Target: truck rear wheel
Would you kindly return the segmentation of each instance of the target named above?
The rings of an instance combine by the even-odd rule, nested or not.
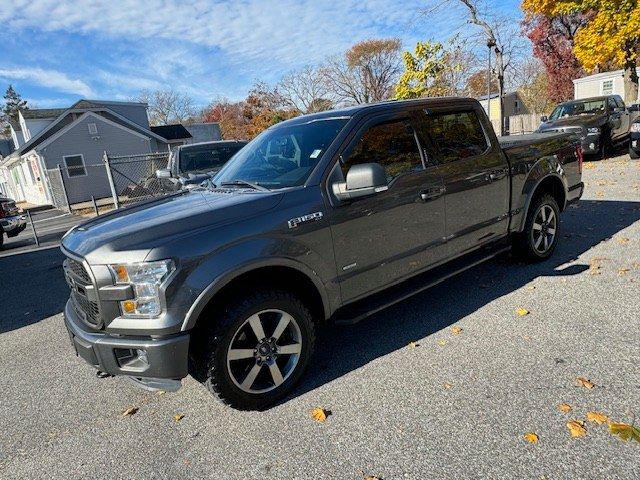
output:
[[[261,410],[273,404],[286,395],[295,385],[304,371],[313,351],[315,337],[312,315],[306,307],[295,295],[279,290],[266,290],[252,293],[247,297],[230,301],[215,318],[203,319],[208,324],[202,331],[195,333],[197,345],[194,360],[197,378],[202,381],[209,391],[224,403],[240,410]]]
[[[557,244],[559,227],[559,208],[557,202],[554,197],[548,194],[544,194],[534,199],[528,211],[527,217],[523,231],[514,236],[514,250],[520,257],[527,261],[536,262],[545,260],[551,256]]]

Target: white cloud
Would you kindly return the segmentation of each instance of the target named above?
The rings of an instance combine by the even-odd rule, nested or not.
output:
[[[90,98],[94,96],[94,91],[90,88],[88,84],[81,80],[71,78],[65,74],[55,70],[47,70],[40,68],[0,68],[0,78],[12,80],[24,80],[37,85],[50,88],[62,92],[77,94],[86,98]]]

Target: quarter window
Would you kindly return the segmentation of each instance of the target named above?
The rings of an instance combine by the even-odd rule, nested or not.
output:
[[[67,168],[67,173],[69,177],[83,176],[86,175],[86,171],[82,155],[73,155],[69,156],[65,156],[64,161]]]
[[[365,163],[378,163],[384,167],[387,175],[387,180],[390,181],[405,173],[423,169],[422,161],[412,125],[408,120],[402,120],[382,123],[371,127],[363,133],[357,142],[344,157],[341,167],[345,178],[349,169],[354,165]]]
[[[423,134],[431,139],[443,162],[450,162],[483,154],[489,147],[485,133],[475,112],[457,112],[459,113],[433,114],[426,114],[420,123],[420,129]]]

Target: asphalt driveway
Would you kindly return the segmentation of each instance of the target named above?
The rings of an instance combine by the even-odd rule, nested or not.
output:
[[[67,293],[60,266],[61,254],[54,249],[0,258],[0,423],[0,478],[67,478],[362,479],[362,472],[385,479],[492,478],[639,478],[640,444],[620,441],[603,426],[585,420],[586,411],[598,411],[617,421],[630,423],[640,410],[640,165],[624,156],[585,165],[585,199],[562,215],[560,246],[551,260],[537,265],[519,265],[506,256],[477,267],[354,326],[322,330],[316,355],[301,386],[287,400],[265,412],[238,412],[218,404],[190,377],[179,392],[160,395],[139,390],[120,378],[99,379],[73,353],[60,315]],[[572,439],[566,425],[569,420],[585,421],[586,436]],[[315,423],[308,414],[314,406],[332,410],[325,424]],[[589,390],[576,382],[577,376],[591,380],[596,386]],[[539,435],[536,445],[523,440],[527,431]],[[134,416],[121,416],[129,405],[140,408]],[[558,410],[561,402],[572,406],[568,414]],[[527,309],[529,315],[517,315],[517,308]],[[462,328],[456,336],[450,327]]]

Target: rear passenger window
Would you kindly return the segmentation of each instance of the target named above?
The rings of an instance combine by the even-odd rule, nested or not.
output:
[[[475,112],[459,112],[444,114],[426,114],[420,123],[421,133],[430,138],[443,162],[450,162],[483,154],[489,146],[483,129]]]
[[[371,127],[363,133],[356,143],[344,157],[341,167],[345,177],[351,166],[363,163],[378,163],[385,168],[388,182],[401,175],[408,172],[422,170],[422,162],[412,125],[408,120],[402,120],[382,123]]]

